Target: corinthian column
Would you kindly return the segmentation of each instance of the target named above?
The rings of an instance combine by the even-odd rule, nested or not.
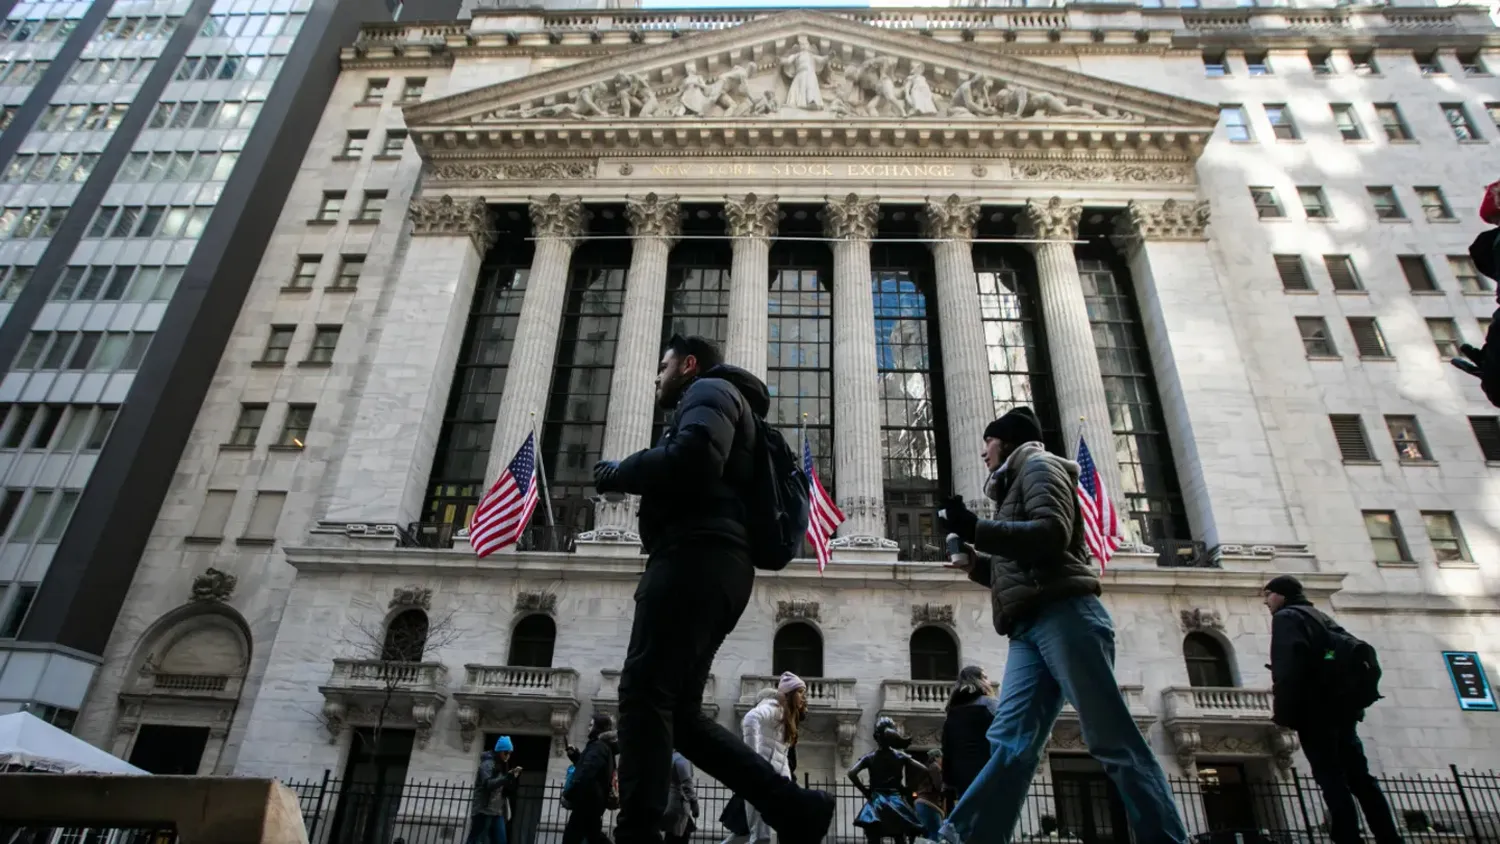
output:
[[[929,244],[934,255],[947,420],[953,491],[970,500],[982,502],[986,470],[977,456],[985,426],[995,415],[978,287],[973,264],[972,237],[980,212],[979,201],[953,195],[942,201],[928,201],[924,217],[924,235],[935,240]]]
[[[1056,196],[1045,203],[1027,201],[1024,218],[1030,236],[1046,242],[1032,243],[1039,279],[1039,295],[1066,455],[1075,458],[1080,434],[1089,442],[1091,453],[1116,507],[1123,510],[1118,466],[1108,406],[1081,281],[1071,241],[1076,239],[1082,204],[1065,204]]]
[[[832,545],[837,548],[894,549],[896,544],[885,538],[880,403],[869,242],[876,233],[879,209],[878,200],[851,194],[842,199],[829,199],[825,213],[825,234],[833,240],[834,272],[833,337],[835,486],[838,492],[837,504],[847,517]]]
[[[365,525],[360,534],[396,538],[393,527],[420,520],[445,407],[482,259],[496,237],[483,199],[457,200],[444,196],[415,198],[410,205],[411,239],[391,287],[394,293],[380,329],[352,426],[342,436],[345,445],[337,470],[325,476],[333,482],[324,521]]]
[[[669,253],[681,231],[681,215],[678,197],[659,197],[653,193],[639,199],[627,199],[626,212],[633,238],[631,260],[626,279],[626,289],[613,368],[607,418],[602,449],[603,459],[618,460],[650,445],[654,400],[654,382],[664,308]],[[580,541],[620,541],[634,544],[640,541],[635,529],[637,501],[635,495],[613,500],[602,497],[595,498],[595,528],[579,537]]]
[[[728,333],[725,354],[726,362],[742,367],[764,380],[767,371],[768,347],[768,301],[770,240],[776,233],[779,214],[777,197],[761,198],[752,193],[740,198],[726,197],[724,212],[732,242],[732,264],[730,297],[728,311]]]
[[[503,466],[507,465],[536,423],[539,428],[553,372],[556,346],[565,299],[570,259],[577,239],[582,235],[586,218],[582,202],[576,197],[562,197],[556,194],[543,198],[532,198],[530,209],[536,248],[527,280],[527,287],[517,325],[492,441],[485,483],[492,483]]]

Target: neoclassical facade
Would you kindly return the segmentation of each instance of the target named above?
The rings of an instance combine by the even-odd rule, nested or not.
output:
[[[935,562],[931,504],[942,494],[981,498],[980,432],[1013,403],[1037,406],[1051,447],[1072,455],[1084,438],[1130,528],[1103,581],[1119,635],[1119,682],[1170,771],[1271,781],[1300,764],[1295,738],[1269,721],[1269,625],[1258,590],[1274,573],[1296,572],[1314,598],[1381,649],[1389,698],[1366,722],[1375,765],[1389,774],[1494,765],[1500,720],[1457,709],[1441,653],[1497,653],[1496,493],[1483,437],[1494,410],[1433,348],[1441,322],[1474,339],[1493,294],[1455,262],[1478,225],[1434,212],[1430,190],[1466,208],[1496,127],[1457,138],[1445,102],[1475,116],[1500,89],[1488,72],[1497,36],[1481,12],[1458,8],[1118,9],[708,13],[489,11],[455,24],[369,27],[344,53],[344,74],[283,211],[80,722],[80,733],[129,757],[153,723],[216,731],[196,769],[309,778],[399,756],[403,776],[467,777],[484,736],[526,735],[527,770],[556,781],[591,712],[614,708],[640,556],[632,501],[594,501],[588,468],[647,446],[658,423],[652,385],[663,336],[682,329],[709,335],[772,388],[774,422],[812,445],[821,474],[847,516],[826,573],[807,561],[760,579],[750,609],[719,655],[705,706],[731,724],[783,668],[815,678],[801,767],[813,780],[839,777],[882,713],[934,743],[950,678],[963,663],[1003,673],[1005,644],[990,627],[988,595]],[[520,549],[476,560],[462,530],[479,493],[536,431],[550,500]],[[208,614],[241,650],[215,690],[162,686],[158,659]],[[1067,710],[1039,776],[1086,771],[1077,719]],[[1409,139],[1375,139],[1399,99]],[[1381,210],[1385,190],[1419,199],[1400,220]],[[238,579],[225,588],[188,588],[209,566]],[[1339,257],[1360,267],[1353,289],[1331,273]],[[1413,257],[1426,261],[1428,290],[1407,275]],[[1367,434],[1385,416],[1393,445]]]

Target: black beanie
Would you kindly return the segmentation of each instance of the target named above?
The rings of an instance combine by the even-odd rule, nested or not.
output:
[[[988,425],[984,432],[985,439],[998,439],[1010,444],[1015,445],[1043,439],[1039,421],[1033,410],[1026,406],[1019,406],[1012,409]]]
[[[1281,595],[1287,599],[1304,598],[1304,588],[1298,579],[1290,575],[1280,575],[1269,581],[1264,587],[1264,591]]]

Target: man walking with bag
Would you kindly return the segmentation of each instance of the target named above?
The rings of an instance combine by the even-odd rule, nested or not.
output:
[[[675,335],[668,341],[657,379],[657,405],[674,413],[658,445],[617,462],[604,460],[595,466],[595,488],[601,493],[621,492],[640,496],[637,522],[648,564],[635,593],[636,608],[619,686],[619,710],[621,807],[615,832],[619,844],[660,843],[674,746],[699,769],[757,807],[784,844],[817,844],[832,822],[834,804],[830,794],[799,788],[702,711],[702,695],[717,649],[737,624],[750,598],[755,575],[749,524],[756,511],[758,461],[770,398],[765,384],[749,372],[723,363],[718,347],[704,338]]]
[[[1273,677],[1273,721],[1295,731],[1329,810],[1330,836],[1335,844],[1359,844],[1361,840],[1356,800],[1378,844],[1399,844],[1402,840],[1379,782],[1369,773],[1368,763],[1355,726],[1363,719],[1365,708],[1377,698],[1378,667],[1372,650],[1310,604],[1298,579],[1284,574],[1269,581],[1263,590],[1264,602],[1272,614],[1271,668]]]
[[[991,589],[994,626],[1010,642],[999,704],[987,735],[993,754],[955,806],[939,832],[945,842],[1009,842],[1043,751],[1065,699],[1076,707],[1087,749],[1102,765],[1122,797],[1136,844],[1186,844],[1187,834],[1158,761],[1136,724],[1114,677],[1115,639],[1112,621],[1099,599],[1100,582],[1089,562],[1078,498],[1079,464],[1046,452],[1038,419],[1029,407],[1016,407],[986,427],[982,455],[990,475],[984,493],[998,505],[994,520],[980,519],[957,498],[945,503],[938,517],[975,552],[966,568],[972,580]]]

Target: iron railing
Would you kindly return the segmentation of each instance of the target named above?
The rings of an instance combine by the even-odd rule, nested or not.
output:
[[[470,822],[471,788],[467,781],[412,781],[401,783],[349,783],[326,774],[319,780],[286,783],[299,797],[311,844],[447,844],[465,840]],[[1326,810],[1314,780],[1306,774],[1270,781],[1231,784],[1209,776],[1199,779],[1172,778],[1170,784],[1194,844],[1317,844],[1329,840]],[[1444,776],[1397,776],[1380,779],[1403,835],[1410,844],[1500,844],[1500,772],[1460,772],[1455,766]],[[1102,774],[1057,772],[1049,780],[1032,783],[1014,840],[1077,842],[1084,844],[1130,844],[1124,808],[1111,783]],[[524,783],[517,793],[509,826],[509,844],[558,844],[569,813],[560,806],[558,784]],[[849,783],[818,786],[833,793],[839,806],[825,844],[865,844],[866,835],[852,824],[865,800]],[[695,840],[714,843],[726,835],[718,819],[732,794],[716,783],[699,783],[700,815]],[[613,829],[613,813],[606,817],[605,830]]]

